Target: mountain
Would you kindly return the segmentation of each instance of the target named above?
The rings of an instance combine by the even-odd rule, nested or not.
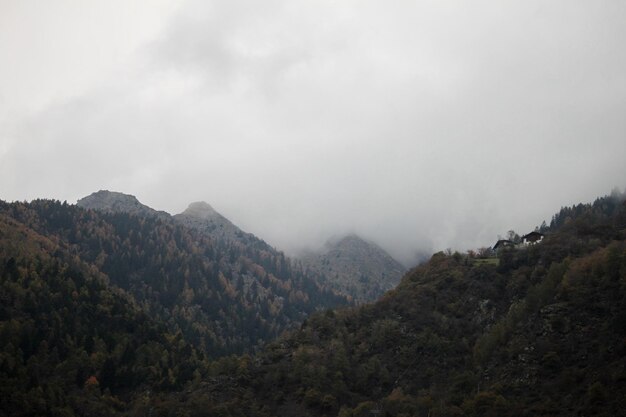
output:
[[[261,250],[253,246],[210,238],[138,203],[134,197],[100,192],[97,201],[106,203],[104,209],[90,210],[49,200],[36,200],[30,203],[1,204],[0,212],[50,240],[66,246],[77,258],[105,276],[111,287],[123,290],[147,313],[165,322],[171,332],[181,331],[188,340],[210,357],[251,351],[304,319],[314,310],[347,304],[346,299],[319,285],[317,281],[291,265],[290,261],[281,252]],[[128,205],[133,208],[134,215],[121,210]]]
[[[239,273],[233,282],[241,296],[253,299],[259,297],[273,299],[273,295],[282,294],[281,290],[273,294],[268,285],[287,286],[293,293],[289,301],[297,299],[310,306],[305,309],[308,313],[312,305],[320,308],[344,304],[348,301],[345,296],[336,294],[316,271],[304,271],[299,263],[294,263],[282,253],[254,235],[243,231],[205,202],[192,202],[184,212],[171,216],[164,212],[155,210],[141,203],[134,196],[116,192],[100,191],[80,200],[77,205],[107,213],[115,212],[151,216],[182,227],[197,236],[203,237],[217,253],[228,255],[228,262],[234,264],[231,269]],[[290,306],[291,302],[285,302],[290,322],[294,317],[303,320],[303,310]],[[283,312],[283,296],[278,299],[280,306],[275,308]],[[276,331],[283,331],[279,326]]]
[[[541,243],[502,249],[495,258],[481,259],[473,253],[434,253],[429,261],[410,270],[396,287],[374,303],[336,309],[314,309],[300,325],[247,354],[211,356],[201,341],[221,340],[234,347],[266,322],[270,329],[285,328],[265,317],[284,317],[285,304],[292,301],[291,308],[299,307],[296,280],[283,282],[278,271],[290,268],[277,257],[272,263],[283,303],[264,303],[265,298],[241,296],[247,281],[236,278],[257,270],[255,264],[236,260],[253,258],[222,242],[212,247],[210,238],[182,225],[148,216],[98,212],[47,200],[0,205],[0,416],[151,415],[229,416],[320,416],[363,417],[371,415],[399,416],[619,416],[626,405],[626,195],[616,194],[585,204],[562,208],[553,218]]]
[[[325,277],[328,283],[340,292],[349,295],[355,300],[359,302],[373,301],[398,284],[405,271],[404,267],[381,248],[375,244],[364,240],[356,235],[352,234],[339,239],[327,242],[321,253],[310,253],[303,257],[303,264]]]
[[[82,202],[96,210],[50,200],[35,200],[29,203],[0,203],[0,398],[0,416],[37,415],[111,415],[152,390],[168,392],[210,376],[210,361],[220,357],[255,351],[287,330],[296,328],[311,312],[349,304],[347,299],[320,285],[278,251],[261,250],[252,245],[209,237],[141,204],[134,197],[116,193],[100,192]]]
[[[167,219],[170,217],[168,213],[155,210],[139,202],[135,196],[106,190],[101,190],[76,201],[78,206],[87,209],[91,209],[114,213],[126,213],[145,216],[154,216],[163,219]]]
[[[164,394],[152,403],[163,412],[192,412],[200,407],[206,415],[288,416],[319,416],[364,417],[372,414],[390,416],[618,416],[626,409],[626,204],[622,195],[617,199],[610,195],[595,202],[562,209],[554,218],[541,243],[502,250],[496,259],[477,259],[473,253],[435,253],[429,261],[409,271],[398,286],[374,303],[356,308],[315,313],[297,330],[269,345],[253,358],[242,357],[237,363],[220,360],[213,365],[214,377],[180,394]]]

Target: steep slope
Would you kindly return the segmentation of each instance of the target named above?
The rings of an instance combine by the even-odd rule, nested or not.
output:
[[[44,236],[68,246],[74,254],[107,276],[110,284],[131,294],[144,311],[166,323],[171,332],[181,331],[189,341],[210,357],[253,350],[292,326],[302,321],[306,315],[318,309],[345,304],[347,300],[317,286],[311,279],[292,269],[288,259],[281,253],[268,253],[222,241],[214,241],[169,219],[162,220],[159,216],[132,215],[124,212],[95,211],[45,200],[36,200],[29,204],[1,204],[0,211]]]
[[[359,302],[373,301],[398,284],[405,271],[404,267],[381,248],[375,244],[364,240],[356,235],[352,234],[335,241],[328,241],[320,254],[311,253],[303,257],[303,264],[322,275],[332,287],[345,294],[349,295]]]

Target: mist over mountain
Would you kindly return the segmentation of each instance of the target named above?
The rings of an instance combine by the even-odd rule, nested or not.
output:
[[[327,282],[334,288],[360,302],[375,300],[399,283],[402,276],[406,270],[403,266],[382,249],[372,242],[366,241],[354,234],[329,240],[318,253],[311,252],[301,258],[305,266],[319,272],[325,276]]]
[[[6,62],[0,62],[0,197],[11,202],[45,198],[73,201],[99,188],[121,190],[137,196],[144,204],[173,214],[182,212],[191,201],[205,200],[242,229],[291,254],[322,246],[329,236],[353,233],[375,242],[407,267],[416,264],[419,256],[448,248],[462,251],[479,246],[510,229],[530,230],[560,205],[589,201],[600,191],[623,185],[617,179],[625,177],[626,51],[621,40],[626,38],[626,3],[618,1],[519,1],[471,4],[456,0],[448,7],[425,1],[391,4],[375,1],[301,4],[280,0],[259,7],[248,0],[153,0],[158,3],[113,1],[38,5],[35,11],[27,3],[0,6],[0,43]]]
[[[0,417],[244,417],[617,417],[626,411],[626,195],[622,188],[626,177],[626,1],[604,0],[411,1],[188,0],[28,1],[0,1]]]
[[[359,302],[374,300],[397,284],[405,270],[403,266],[373,242],[366,241],[353,233],[342,238],[330,239],[317,253],[309,251],[307,254],[294,259],[302,261],[302,265],[293,265],[304,270],[300,273],[308,274],[311,280],[328,287]],[[219,245],[228,245],[242,251],[258,251],[258,258],[281,256],[285,256],[258,237],[242,230],[204,201],[192,202],[182,213],[171,216],[163,211],[158,211],[143,204],[134,196],[118,192],[101,190],[79,200],[77,205],[81,207],[106,212],[137,214],[143,216],[153,216],[166,221],[173,221],[197,232]],[[251,283],[247,281],[243,288],[248,289]]]

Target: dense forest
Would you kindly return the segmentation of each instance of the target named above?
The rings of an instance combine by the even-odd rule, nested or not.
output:
[[[618,416],[626,409],[626,207],[623,194],[615,193],[591,203],[562,208],[542,230],[547,236],[538,244],[500,249],[496,258],[481,259],[473,253],[441,252],[406,274],[399,286],[373,304],[341,309],[329,308],[340,300],[330,297],[326,310],[314,312],[326,295],[319,287],[294,291],[297,278],[279,279],[290,266],[279,259],[259,259],[236,252],[162,220],[118,214],[101,214],[52,201],[3,204],[0,211],[0,299],[0,415],[257,416],[573,416]],[[272,310],[273,305],[260,289],[244,291],[246,271],[262,267],[284,303],[274,316],[250,315],[247,307]],[[269,342],[260,350],[233,356],[258,329],[264,329],[264,341],[295,306],[300,306],[291,322],[311,311],[300,327]],[[194,314],[219,314],[214,323]],[[296,302],[311,299],[308,311]]]
[[[2,399],[14,405],[1,408],[39,414],[68,407],[68,393],[91,380],[117,398],[145,386],[155,389],[176,389],[206,373],[208,361],[229,354],[251,352],[300,322],[316,309],[348,304],[346,299],[320,286],[281,253],[263,245],[249,245],[208,238],[172,221],[154,216],[98,212],[55,201],[37,200],[30,203],[0,203],[0,316],[1,372]],[[17,396],[8,394],[17,388],[22,394]]]

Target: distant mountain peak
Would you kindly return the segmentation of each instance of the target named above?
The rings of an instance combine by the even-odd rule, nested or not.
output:
[[[330,284],[336,289],[344,294],[348,294],[356,300],[361,302],[374,300],[397,284],[405,271],[405,268],[375,243],[364,239],[354,233],[329,239],[321,250],[317,253],[308,253],[303,260],[306,265],[324,275]]]
[[[209,204],[204,201],[199,201],[197,202],[192,202],[188,207],[182,214],[186,215],[205,219],[219,216],[224,217],[219,213]]]
[[[366,240],[354,233],[350,233],[337,239],[332,239],[326,242],[326,247],[339,247],[349,245],[359,245],[378,246],[372,242]]]
[[[77,205],[86,209],[90,209],[107,212],[119,212],[140,215],[152,215],[163,218],[170,218],[169,214],[163,211],[158,211],[141,203],[135,196],[118,192],[106,190],[100,190],[78,200]]]

